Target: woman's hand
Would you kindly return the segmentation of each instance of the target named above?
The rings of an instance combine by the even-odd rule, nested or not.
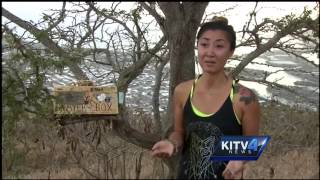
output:
[[[229,162],[226,167],[222,174],[225,179],[241,179],[243,174],[244,162],[245,161],[229,161]]]
[[[162,140],[158,142],[152,147],[152,151],[151,155],[156,157],[165,158],[171,157],[174,153],[175,148],[173,143],[167,140]]]

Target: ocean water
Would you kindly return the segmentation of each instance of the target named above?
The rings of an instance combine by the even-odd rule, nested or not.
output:
[[[261,102],[273,100],[292,106],[299,106],[305,108],[316,110],[319,106],[319,68],[296,57],[274,49],[273,52],[267,52],[261,55],[252,61],[252,63],[248,64],[240,75],[256,79],[261,79],[264,73],[268,73],[269,74],[266,79],[269,82],[275,82],[281,85],[286,86],[298,92],[302,97],[297,96],[297,95],[284,90],[280,90],[277,88],[273,88],[261,83],[249,81],[240,81],[241,84],[255,91]],[[249,54],[253,49],[242,47],[235,51],[239,55]],[[226,64],[226,67],[235,68],[240,62],[240,60],[232,60]],[[309,55],[309,60],[319,65],[319,60],[316,54]],[[196,67],[196,73],[201,73],[201,67]]]
[[[258,74],[262,74],[264,70],[272,74],[268,76],[267,80],[271,82],[276,82],[284,86],[292,87],[303,96],[306,96],[308,99],[304,99],[288,92],[287,91],[269,87],[269,86],[255,82],[245,81],[240,81],[240,83],[255,91],[259,98],[260,102],[264,102],[272,100],[293,106],[298,106],[309,109],[316,110],[319,102],[319,72],[310,65],[309,70],[314,72],[313,75],[308,74],[287,72],[285,70],[290,66],[299,66],[298,63],[290,58],[283,56],[281,61],[274,63],[272,65],[276,64],[280,67],[271,67],[267,65],[263,65],[259,64],[255,65],[249,65],[243,70],[249,72],[253,71]],[[126,101],[128,106],[141,109],[148,112],[152,112],[152,106],[151,102],[155,80],[155,68],[153,64],[148,64],[144,70],[129,86],[126,96]],[[113,76],[103,76],[103,74],[111,71],[111,67],[99,65],[99,66],[92,65],[87,68],[83,68],[89,76],[96,84],[101,86],[111,84],[114,82],[114,78],[117,78],[117,73]],[[65,69],[64,73],[60,75],[58,74],[53,74],[49,75],[51,80],[48,85],[51,89],[56,85],[66,85],[76,81],[68,69]],[[160,95],[160,111],[165,111],[167,107],[169,83],[168,76],[166,76],[161,84]],[[272,64],[272,61],[271,61],[266,58],[261,57],[254,60],[260,63]],[[169,64],[167,64],[164,69],[164,74],[168,74],[169,70]],[[90,75],[89,70],[95,74],[98,78],[96,78],[92,75]],[[269,58],[274,60],[277,55],[271,56],[270,54]],[[311,101],[315,103],[310,103],[309,99],[311,99]],[[297,82],[303,82],[298,85]],[[231,62],[228,66],[232,66]]]
[[[282,85],[288,86],[293,88],[308,99],[296,97],[296,95],[255,82],[241,81],[242,84],[256,91],[261,101],[276,100],[291,105],[299,105],[313,108],[318,108],[319,104],[319,69],[307,63],[302,62],[302,60],[279,52],[273,53],[266,53],[257,58],[253,62],[257,64],[249,64],[244,70],[243,74],[250,76],[255,76],[260,77],[263,72],[272,73],[266,79],[271,82],[276,82]],[[126,97],[127,102],[129,106],[142,107],[148,111],[151,109],[151,100],[155,77],[153,64],[149,64],[143,72],[130,85]],[[211,2],[206,10],[206,14],[217,13],[214,15],[219,15],[226,16],[235,29],[235,31],[241,31],[243,26],[249,18],[249,14],[254,8],[256,2]],[[302,12],[304,6],[314,7],[315,2],[271,2],[259,2],[258,6],[259,12],[256,17],[259,24],[265,17],[276,19],[291,13],[298,14]],[[22,4],[22,1],[17,3],[5,3],[4,6],[10,11],[26,20],[32,20],[36,23],[39,19],[39,14],[50,8],[61,9],[61,2],[57,4]],[[118,76],[117,74],[106,75],[112,70],[110,66],[99,65],[87,62],[82,68],[93,81],[98,85],[105,85],[112,84]],[[51,91],[55,85],[66,85],[77,81],[67,67],[61,74],[57,72],[49,72],[46,74],[47,80],[46,85]],[[167,76],[162,83],[160,94],[160,109],[165,111],[167,104],[168,90],[169,84]],[[240,47],[236,49],[235,54],[239,55],[246,54],[252,51],[252,48]],[[319,65],[319,58],[314,54],[300,54]],[[228,67],[235,67],[240,61],[235,60],[226,65]],[[155,30],[151,37],[158,37],[160,33]],[[201,73],[201,69],[196,66],[196,73]],[[132,7],[124,3],[124,8]],[[164,71],[168,72],[169,67],[167,65]],[[35,8],[24,8],[27,6],[37,7]],[[310,104],[309,99],[316,103]],[[304,73],[304,71],[312,72],[312,74],[308,73]],[[2,52],[3,57],[7,55]],[[227,11],[222,11],[226,9],[230,9]]]
[[[240,81],[241,84],[255,91],[259,98],[260,102],[272,101],[278,101],[285,104],[316,110],[319,106],[319,69],[316,67],[305,62],[300,59],[281,52],[268,52],[258,57],[241,72],[244,76],[255,78],[261,78],[264,73],[270,73],[266,80],[270,82],[276,82],[291,88],[298,92],[303,97],[300,97],[287,91],[265,85],[260,83],[248,81]],[[126,102],[128,106],[142,109],[147,112],[152,112],[152,106],[151,102],[155,80],[155,69],[154,64],[149,63],[140,75],[133,81],[131,83],[126,94]],[[109,72],[113,71],[111,66],[98,64],[90,62],[88,58],[81,67],[95,84],[99,86],[105,86],[113,84],[118,77],[118,74]],[[52,91],[54,86],[61,85],[68,85],[77,81],[68,68],[65,68],[62,73],[56,72],[46,72],[47,81],[45,82],[48,89]],[[160,111],[164,111],[167,109],[169,82],[169,64],[167,64],[164,69],[164,74],[166,74],[161,85],[160,94]],[[232,60],[225,67],[234,67],[241,62],[237,60]],[[2,54],[3,59],[9,58],[8,53],[4,52]],[[196,73],[201,73],[201,67],[196,67]],[[2,65],[4,65],[6,61],[2,61]],[[319,64],[319,59],[315,62]],[[244,53],[245,51],[240,51]]]

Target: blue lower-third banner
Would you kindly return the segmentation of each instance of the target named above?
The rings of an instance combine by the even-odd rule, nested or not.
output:
[[[270,136],[222,136],[220,141],[216,147],[215,147],[213,155],[210,159],[214,161],[240,160],[256,160],[258,159],[268,143],[270,139]]]

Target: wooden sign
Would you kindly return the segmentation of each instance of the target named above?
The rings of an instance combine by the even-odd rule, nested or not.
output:
[[[78,86],[72,85],[70,86],[59,86],[54,88],[54,96],[56,96],[56,99],[54,103],[54,113],[57,114],[92,114],[111,115],[118,114],[118,95],[116,86],[112,86],[100,87],[87,85],[85,86]]]

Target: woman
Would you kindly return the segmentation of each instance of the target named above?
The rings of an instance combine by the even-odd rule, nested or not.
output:
[[[210,22],[204,23],[201,27],[197,35],[197,43],[199,62],[204,73],[194,80],[187,81],[180,84],[175,88],[174,95],[174,129],[169,138],[158,142],[152,147],[152,155],[156,157],[167,158],[181,151],[180,169],[178,173],[178,178],[197,179],[237,179],[242,177],[244,162],[240,161],[214,162],[210,160],[219,139],[223,135],[258,135],[260,114],[260,109],[259,104],[255,95],[251,90],[238,83],[225,73],[224,68],[227,61],[234,53],[236,41],[236,36],[232,26],[228,25],[227,19],[222,17],[216,17]]]

